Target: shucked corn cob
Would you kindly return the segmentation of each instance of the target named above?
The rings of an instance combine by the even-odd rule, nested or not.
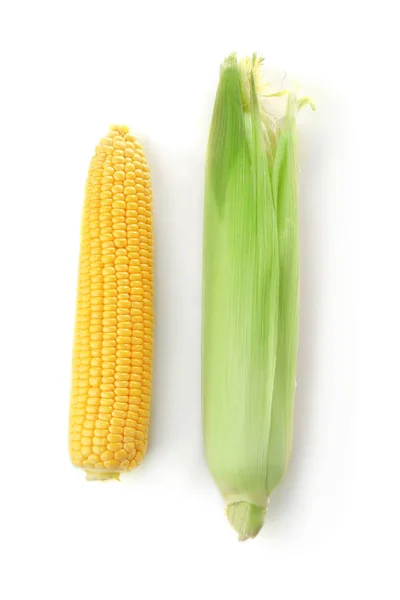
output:
[[[141,147],[125,126],[111,126],[108,135],[100,141],[90,164],[83,213],[74,350],[69,434],[70,454],[73,464],[85,469],[88,479],[118,478],[120,472],[129,470],[141,462],[146,451],[150,410],[153,332],[153,256],[151,194],[149,170]]]
[[[260,58],[244,59],[239,63],[233,54],[223,63],[215,104],[207,154],[204,224],[202,381],[204,436],[206,455],[211,472],[227,503],[227,516],[242,540],[256,536],[263,524],[269,496],[281,480],[286,470],[291,447],[298,327],[297,154],[296,131],[296,113],[308,99],[297,100],[293,94],[287,94],[286,111],[281,125],[270,115],[265,100],[284,93],[271,94],[262,77]]]

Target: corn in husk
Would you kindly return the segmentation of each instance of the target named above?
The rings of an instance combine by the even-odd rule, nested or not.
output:
[[[256,536],[263,524],[269,496],[282,479],[287,467],[291,448],[298,334],[298,218],[297,211],[298,177],[296,130],[296,115],[306,99],[297,100],[295,93],[284,91],[273,93],[262,78],[262,60],[256,57],[238,60],[233,53],[222,65],[210,132],[207,154],[204,221],[203,277],[202,386],[204,443],[209,468],[227,504],[227,517],[242,540]],[[268,110],[271,96],[280,96],[285,105],[284,117],[280,121]]]

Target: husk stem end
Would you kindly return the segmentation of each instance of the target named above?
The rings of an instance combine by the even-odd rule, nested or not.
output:
[[[227,516],[230,523],[237,533],[239,537],[239,541],[245,541],[256,537],[263,526],[266,512],[266,508],[261,507],[246,501],[240,501],[228,505],[226,511]]]
[[[106,472],[91,470],[86,470],[86,480],[89,481],[100,481],[115,480],[120,481],[120,474],[117,472]]]

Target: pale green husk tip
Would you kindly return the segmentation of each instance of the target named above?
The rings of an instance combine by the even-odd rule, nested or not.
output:
[[[238,534],[240,542],[256,537],[263,526],[266,512],[266,509],[245,501],[240,501],[228,505],[226,511],[228,519],[232,526]]]

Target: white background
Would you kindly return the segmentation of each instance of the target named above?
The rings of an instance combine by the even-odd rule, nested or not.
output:
[[[82,599],[163,598],[185,599],[254,598],[293,599],[398,598],[399,492],[399,296],[396,282],[399,278],[399,108],[397,19],[388,0],[378,3],[308,0],[221,2],[145,1],[2,2],[0,5],[0,178],[0,240],[1,274],[0,315],[0,434],[1,490],[0,499],[0,598]],[[289,473],[272,498],[263,531],[257,539],[240,545],[225,518],[222,501],[206,469],[201,442],[200,375],[201,246],[204,155],[220,62],[230,52],[263,54],[269,67],[286,70],[317,103],[318,112],[304,111],[300,121],[301,200],[301,329],[294,448]],[[94,147],[112,122],[128,124],[144,146],[151,169],[154,193],[156,321],[153,408],[149,451],[142,466],[117,482],[87,484],[83,473],[70,466],[67,450],[67,426],[80,219],[87,168]]]

